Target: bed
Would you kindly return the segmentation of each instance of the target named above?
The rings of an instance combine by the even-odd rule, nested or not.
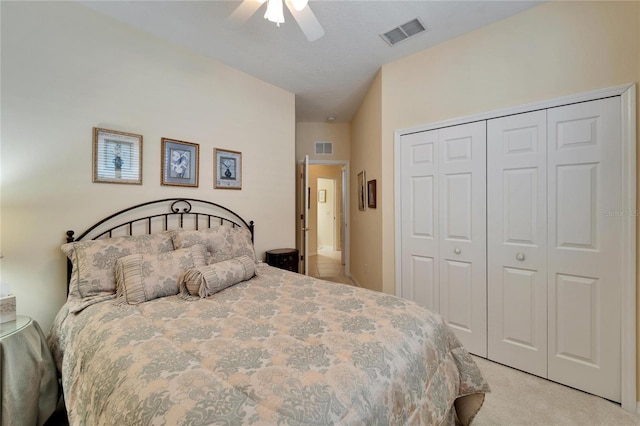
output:
[[[184,198],[153,201],[128,208],[104,218],[77,237],[73,231],[67,232],[67,243],[62,247],[69,261],[68,300],[57,314],[49,336],[49,345],[59,370],[70,425],[330,425],[470,424],[490,389],[475,363],[440,316],[404,299],[352,286],[325,281],[268,266],[256,260],[253,248],[254,226],[229,209],[211,202]]]

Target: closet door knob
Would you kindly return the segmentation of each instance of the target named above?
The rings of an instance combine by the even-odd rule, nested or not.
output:
[[[516,259],[519,261],[524,261],[525,259],[525,255],[522,253],[517,253],[516,255]]]
[[[459,254],[461,253],[461,249],[459,248],[455,248],[454,251],[455,254]]]

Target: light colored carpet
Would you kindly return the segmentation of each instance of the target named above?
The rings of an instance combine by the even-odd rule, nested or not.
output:
[[[640,416],[623,410],[619,405],[606,400],[502,365],[473,356],[493,391],[486,395],[484,404],[474,421],[472,426],[526,425],[563,426],[567,425],[594,426],[623,426],[640,425]]]

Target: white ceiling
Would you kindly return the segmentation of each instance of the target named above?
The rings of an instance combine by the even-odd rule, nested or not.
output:
[[[326,32],[325,36],[314,42],[308,41],[291,15],[285,7],[285,23],[279,27],[263,18],[266,6],[265,4],[242,26],[233,25],[226,19],[241,2],[237,1],[202,0],[197,1],[82,1],[86,6],[166,40],[212,58],[296,94],[296,121],[325,121],[328,116],[335,116],[337,122],[347,122],[351,120],[377,72],[382,65],[412,54],[537,5],[541,1],[435,1],[425,0],[403,1],[397,0],[341,1],[313,0],[308,3]],[[417,17],[421,18],[428,31],[394,46],[390,46],[378,35]]]

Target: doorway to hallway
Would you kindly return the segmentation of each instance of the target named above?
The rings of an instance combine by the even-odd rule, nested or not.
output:
[[[300,170],[297,188],[297,215],[300,225],[297,230],[298,240],[298,246],[301,256],[300,272],[310,275],[312,270],[318,276],[317,267],[318,254],[321,250],[334,252],[339,258],[339,263],[343,269],[342,276],[349,276],[349,236],[347,231],[348,205],[348,162],[335,161],[331,162],[316,161],[309,161],[308,167],[303,163],[299,165]],[[309,260],[315,262],[313,267],[308,264]]]
[[[317,250],[326,250],[341,251],[340,237],[337,234],[338,228],[337,209],[339,203],[336,202],[336,180],[332,178],[325,178],[319,177],[316,182],[318,191],[316,214],[317,232]]]

